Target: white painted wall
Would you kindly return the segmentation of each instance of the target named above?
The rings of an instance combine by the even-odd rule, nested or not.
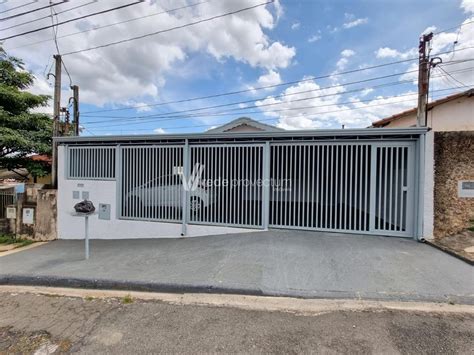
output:
[[[72,216],[74,211],[73,206],[81,200],[73,200],[73,191],[88,191],[90,199],[98,209],[99,203],[111,204],[111,220],[99,220],[97,215],[90,217],[90,239],[121,239],[144,238],[181,238],[182,224],[155,222],[122,220],[117,218],[117,200],[116,181],[80,180],[68,180],[65,176],[65,156],[66,150],[64,146],[58,146],[58,239],[84,239],[84,218]],[[258,230],[237,228],[210,226],[188,225],[187,230],[187,237],[192,237],[233,233],[254,232]]]
[[[424,196],[423,200],[424,205],[423,210],[423,237],[429,240],[434,238],[434,131],[428,131],[425,136],[425,143],[424,186]]]

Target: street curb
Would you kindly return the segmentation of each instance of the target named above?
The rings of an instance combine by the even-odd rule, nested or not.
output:
[[[445,303],[465,305],[474,305],[474,297],[470,296],[456,295],[445,295],[443,299],[431,295],[375,293],[365,294],[358,292],[334,291],[317,291],[311,292],[300,290],[294,290],[290,292],[285,292],[269,291],[258,289],[227,287],[222,287],[211,285],[200,285],[147,282],[142,282],[122,280],[91,279],[73,278],[65,278],[49,276],[4,275],[0,277],[0,285],[33,286],[59,287],[70,288],[148,292],[186,294],[190,293],[213,294],[242,295],[253,296],[286,297],[306,299],[337,299],[360,300],[412,302],[428,302]]]
[[[424,242],[432,247],[433,247],[454,257],[472,266],[474,266],[474,261],[468,259],[461,255],[454,252],[449,249],[436,244],[431,242],[427,240],[424,241]]]
[[[0,253],[0,257],[1,257],[13,254],[24,251],[41,246],[46,244],[50,242],[48,241],[44,242],[35,242],[26,246],[16,248],[8,251],[2,252]]]

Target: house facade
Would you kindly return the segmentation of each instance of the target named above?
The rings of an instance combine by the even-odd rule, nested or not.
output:
[[[426,162],[426,170],[432,169],[432,178],[424,182],[426,203],[433,212],[433,236],[439,238],[458,233],[469,227],[474,219],[474,90],[472,89],[464,92],[448,96],[428,104],[427,117],[427,126],[431,129],[426,135],[427,143]],[[412,109],[372,123],[373,128],[399,128],[416,126],[416,109]]]
[[[425,206],[422,197],[425,170],[414,162],[423,158],[426,128],[380,129],[354,129],[287,131],[246,118],[240,118],[221,127],[202,133],[195,134],[71,137],[58,137],[58,237],[65,239],[83,238],[83,220],[74,216],[73,206],[82,199],[92,200],[99,213],[90,219],[91,238],[143,238],[195,236],[264,230],[271,228],[295,229],[358,234],[371,234],[421,239],[432,232],[424,230]]]

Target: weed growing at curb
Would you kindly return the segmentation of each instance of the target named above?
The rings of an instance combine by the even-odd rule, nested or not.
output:
[[[129,295],[127,295],[122,298],[122,303],[124,304],[128,304],[133,303],[133,298]]]

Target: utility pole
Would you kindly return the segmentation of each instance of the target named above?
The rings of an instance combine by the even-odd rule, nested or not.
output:
[[[74,130],[75,136],[79,136],[79,123],[80,125],[79,116],[79,88],[77,85],[73,85],[71,88],[73,91],[73,112],[74,126]]]
[[[429,44],[433,36],[433,32],[428,34],[424,34],[420,39],[419,48],[419,62],[418,85],[418,98],[417,121],[417,126],[419,127],[426,126],[427,122],[427,104],[429,88],[429,78],[430,64],[428,48],[429,48]]]
[[[55,63],[55,80],[54,91],[53,114],[53,138],[59,136],[60,112],[61,90],[61,76],[62,62],[60,54],[53,56]],[[57,188],[57,145],[53,140],[52,151],[52,184],[53,188]]]

